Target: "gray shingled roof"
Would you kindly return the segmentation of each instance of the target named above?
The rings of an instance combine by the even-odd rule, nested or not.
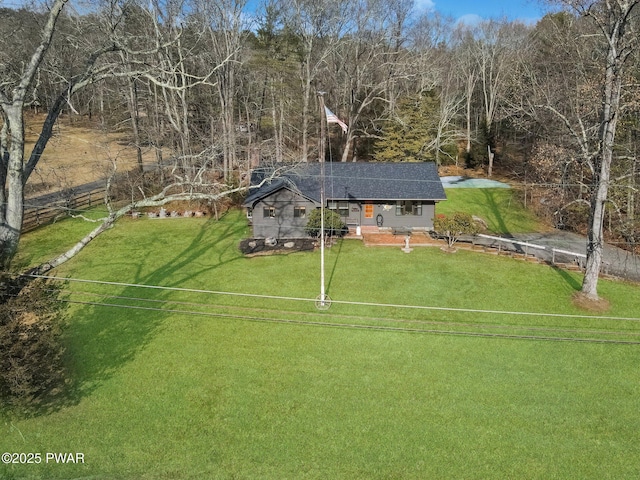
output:
[[[325,196],[327,200],[429,200],[436,201],[447,199],[434,162],[402,163],[357,162],[341,163],[325,163]],[[321,164],[317,163],[297,164],[250,193],[244,204],[249,206],[282,188],[289,188],[316,202],[320,203],[320,188]],[[261,167],[252,171],[251,184],[256,185],[273,172],[275,167]]]

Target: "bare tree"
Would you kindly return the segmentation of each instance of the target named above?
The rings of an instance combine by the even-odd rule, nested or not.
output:
[[[464,93],[466,143],[465,150],[467,155],[471,154],[472,132],[472,111],[473,97],[478,79],[478,67],[473,50],[473,35],[471,30],[466,25],[462,24],[456,30],[454,37],[454,46],[453,53],[455,57],[455,62],[459,69]]]
[[[62,110],[67,106],[73,111],[72,100],[74,95],[91,84],[113,78],[143,78],[160,88],[165,95],[166,105],[177,97],[180,103],[174,105],[174,109],[181,108],[181,115],[175,115],[175,128],[182,133],[183,150],[190,151],[187,94],[193,86],[209,83],[212,75],[230,59],[226,58],[219,64],[211,65],[201,76],[189,71],[186,55],[187,50],[181,47],[182,30],[179,23],[180,15],[176,14],[171,18],[159,18],[168,7],[166,2],[159,4],[151,2],[149,9],[136,8],[134,1],[109,0],[103,3],[98,11],[89,17],[93,23],[88,24],[79,16],[77,33],[60,39],[60,43],[71,42],[84,56],[82,64],[69,71],[52,71],[56,77],[58,90],[52,99],[38,139],[29,155],[25,155],[24,110],[34,95],[43,62],[52,44],[68,0],[55,0],[42,17],[43,21],[39,39],[22,67],[10,73],[5,72],[0,80],[0,105],[3,123],[0,132],[0,266],[7,270],[16,251],[21,234],[24,202],[24,187],[39,161],[52,135],[54,126]],[[128,35],[124,21],[131,12],[142,12],[154,32],[151,36],[147,30]],[[100,32],[99,36],[84,35],[82,28]],[[168,2],[178,7],[183,8],[183,2]],[[82,43],[89,38],[96,41],[89,44]]]
[[[299,39],[299,46],[300,78],[302,89],[302,117],[300,129],[302,137],[301,148],[303,161],[308,161],[310,128],[312,113],[312,102],[316,97],[315,89],[319,87],[315,83],[321,71],[325,69],[327,59],[338,43],[342,31],[349,16],[350,2],[337,0],[286,0],[285,5],[285,22]]]
[[[435,137],[431,145],[426,146],[435,152],[434,156],[437,165],[441,164],[443,155],[451,160],[455,160],[455,153],[457,153],[457,143],[466,136],[461,133],[456,124],[457,119],[463,103],[463,99],[458,96],[452,87],[452,80],[450,76],[453,72],[449,72],[442,85],[439,92],[439,114]]]
[[[494,152],[491,151],[491,141],[494,131],[494,124],[499,107],[505,92],[507,72],[513,63],[516,53],[522,46],[522,42],[526,35],[526,28],[522,24],[491,20],[481,23],[474,33],[475,41],[475,54],[479,79],[483,101],[484,111],[483,123],[489,141],[487,146],[489,162],[488,175],[492,175]]]
[[[640,0],[557,0],[559,4],[566,6],[592,21],[601,40],[599,46],[602,53],[599,115],[598,126],[591,131],[579,115],[576,122],[551,105],[544,106],[561,119],[568,131],[580,147],[592,173],[589,223],[588,230],[586,270],[582,286],[582,293],[589,298],[598,299],[597,287],[603,252],[605,211],[611,182],[611,173],[618,122],[622,115],[625,71],[629,57],[638,48],[639,38],[637,28],[640,12]]]
[[[225,0],[216,2],[200,2],[200,10],[207,24],[210,43],[212,47],[212,63],[222,66],[216,72],[216,86],[221,111],[220,116],[220,122],[222,129],[224,164],[223,171],[224,178],[229,180],[232,169],[237,165],[236,150],[236,129],[239,123],[235,114],[236,110],[236,100],[238,88],[236,75],[241,60],[240,56],[243,46],[243,39],[248,29],[243,10],[247,0]]]
[[[52,107],[43,127],[40,139],[36,144],[31,155],[25,163],[24,109],[29,100],[31,89],[41,64],[50,46],[56,29],[56,25],[68,0],[55,0],[50,9],[41,32],[39,43],[26,62],[24,68],[14,81],[10,78],[3,78],[0,90],[0,102],[3,124],[0,133],[0,267],[4,269],[8,268],[17,249],[23,218],[24,187],[29,176],[39,159],[49,137],[54,123],[69,94],[87,80],[92,72],[98,57],[107,50],[97,51],[89,58],[86,73],[75,80]]]
[[[165,187],[159,192],[151,196],[134,201],[118,208],[113,208],[109,201],[105,201],[109,212],[107,216],[94,221],[99,225],[81,239],[67,251],[53,259],[43,263],[29,270],[24,278],[31,278],[39,275],[43,275],[74,257],[92,241],[113,226],[118,219],[136,209],[148,207],[157,207],[178,201],[193,201],[197,200],[211,202],[215,202],[231,195],[259,188],[266,183],[271,181],[278,176],[286,169],[294,166],[276,168],[257,185],[249,185],[247,181],[242,185],[231,188],[225,183],[209,176],[207,166],[203,165],[199,170],[194,179],[184,180],[179,178]]]
[[[412,46],[418,58],[420,87],[421,91],[433,90],[437,92],[439,110],[437,114],[437,120],[434,124],[434,135],[423,148],[427,151],[433,152],[433,158],[439,166],[443,160],[443,156],[455,161],[457,156],[458,142],[466,138],[470,149],[470,122],[471,100],[473,92],[473,87],[468,96],[469,101],[465,102],[465,92],[459,88],[460,65],[464,66],[464,62],[460,63],[451,60],[453,55],[457,60],[459,55],[464,57],[464,50],[455,52],[449,47],[454,44],[455,34],[451,19],[441,17],[437,15],[425,15],[411,28],[414,32]],[[466,137],[462,134],[458,125],[460,113],[465,103],[468,105],[468,114],[467,133]],[[466,72],[463,67],[462,82],[466,73],[470,74],[466,77],[474,88],[475,84],[473,72]],[[475,60],[470,64],[475,67]]]
[[[332,67],[332,78],[338,80],[339,95],[336,102],[347,107],[344,115],[348,126],[341,161],[346,162],[352,154],[356,159],[355,142],[359,136],[369,136],[368,130],[372,112],[377,112],[375,118],[380,118],[382,112],[389,111],[389,85],[406,76],[406,69],[401,67],[402,58],[406,56],[406,51],[399,48],[402,40],[395,37],[406,35],[404,21],[411,6],[405,2],[375,1],[354,1],[350,12],[351,18],[347,25],[345,34],[334,51]],[[369,122],[362,122],[363,118],[368,118]]]

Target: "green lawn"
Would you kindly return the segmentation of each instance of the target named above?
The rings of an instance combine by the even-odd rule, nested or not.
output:
[[[447,200],[438,204],[436,208],[437,213],[449,214],[458,211],[463,211],[482,218],[487,222],[489,229],[494,233],[500,234],[536,232],[545,229],[534,215],[525,209],[516,190],[499,188],[487,189],[463,188],[445,189]]]
[[[327,285],[332,300],[397,305],[381,306],[334,303],[327,312],[317,312],[312,302],[69,282],[69,299],[93,304],[71,304],[67,339],[76,385],[66,405],[28,420],[5,415],[0,421],[0,452],[82,452],[86,462],[81,465],[0,465],[0,478],[182,479],[227,478],[637,478],[640,474],[640,344],[600,343],[601,339],[640,342],[639,321],[589,318],[526,316],[402,308],[398,305],[543,312],[582,315],[569,301],[581,282],[578,275],[506,258],[462,251],[452,255],[435,248],[417,248],[408,255],[393,247],[367,248],[350,239],[327,249]],[[125,220],[106,233],[57,273],[67,277],[171,287],[313,299],[319,291],[319,252],[243,258],[236,244],[248,232],[240,212],[232,212],[218,223],[206,219]],[[34,262],[60,246],[57,229],[85,229],[74,220],[26,235],[21,249],[24,263]],[[611,303],[610,317],[639,317],[639,286],[602,281],[601,292]],[[570,341],[516,338],[512,336],[585,339]]]

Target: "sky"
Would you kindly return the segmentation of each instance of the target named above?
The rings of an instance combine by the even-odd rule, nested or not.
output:
[[[544,14],[544,9],[540,0],[414,0],[416,12],[436,11],[443,15],[451,17],[456,21],[471,24],[477,23],[484,19],[499,19],[505,17],[509,20],[519,20],[531,24],[536,23]],[[18,8],[29,3],[29,0],[0,0],[0,7]],[[248,0],[248,11],[254,10],[261,0]]]
[[[443,15],[450,16],[458,21],[466,23],[475,23],[481,19],[500,18],[506,17],[509,20],[518,20],[528,23],[534,23],[544,15],[544,10],[540,2],[536,0],[415,0],[416,8],[424,10],[432,10],[434,9]]]

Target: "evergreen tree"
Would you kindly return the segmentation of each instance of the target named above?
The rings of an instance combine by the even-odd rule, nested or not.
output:
[[[394,162],[404,161],[408,162],[431,161],[435,159],[435,152],[428,147],[436,139],[439,114],[439,101],[436,91],[431,90],[399,100],[395,120],[389,122],[383,130],[383,137],[376,143],[377,150],[374,155],[375,161]]]

